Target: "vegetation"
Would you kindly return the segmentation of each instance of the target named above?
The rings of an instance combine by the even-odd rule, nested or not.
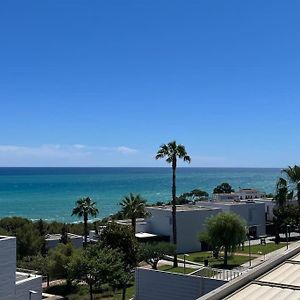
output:
[[[288,166],[287,168],[283,169],[283,173],[288,177],[289,181],[295,185],[297,196],[298,204],[300,207],[300,166],[294,165],[296,166],[292,166],[294,167]]]
[[[184,193],[177,198],[177,204],[181,205],[184,204],[197,201],[207,200],[209,195],[207,192],[200,189],[195,189],[189,192],[185,193]]]
[[[209,266],[216,268],[222,268],[231,269],[239,266],[249,261],[249,257],[247,256],[234,255],[234,254],[229,255],[228,258],[227,264],[225,267],[224,262],[224,258],[220,256],[219,258],[214,257],[210,251],[202,251],[204,252],[199,252],[189,253],[189,256],[185,258],[189,261],[191,261],[199,263],[204,263],[205,260],[207,260],[209,264]],[[179,257],[183,259],[183,255],[179,255]]]
[[[200,234],[200,240],[206,242],[211,245],[213,249],[218,250],[223,249],[224,253],[224,265],[226,268],[228,261],[228,252],[233,252],[237,246],[245,241],[246,237],[245,222],[237,215],[233,213],[220,213],[215,216],[209,218],[206,224],[206,232]]]
[[[139,218],[143,218],[149,215],[149,213],[145,210],[146,204],[146,200],[144,199],[139,195],[135,195],[131,193],[130,192],[129,196],[125,196],[120,203],[122,209],[121,211],[124,216],[131,219],[132,228],[134,235],[136,231],[136,219]]]
[[[91,198],[87,197],[85,197],[80,199],[76,202],[76,206],[73,208],[72,215],[75,215],[79,217],[83,217],[84,221],[84,240],[85,244],[87,244],[88,226],[88,219],[89,215],[93,217],[96,217],[99,211],[98,210],[96,207],[96,203],[91,200]]]
[[[288,200],[291,200],[293,197],[293,191],[289,192],[288,187],[287,180],[286,180],[283,178],[279,178],[276,184],[276,194],[274,198],[278,207],[282,207],[287,204]]]
[[[283,243],[278,243],[280,244],[272,243],[268,243],[264,245],[251,245],[250,248],[252,254],[260,255],[269,253],[279,249],[285,246],[287,244]],[[243,253],[248,254],[249,252],[249,247],[248,245],[241,248],[237,248],[236,252],[239,253]]]
[[[154,269],[157,269],[158,262],[162,259],[163,259],[165,255],[173,255],[176,251],[175,246],[169,243],[165,242],[161,242],[157,243],[148,243],[142,246],[140,252],[140,258],[148,264]]]
[[[215,194],[219,194],[224,193],[229,194],[233,192],[234,192],[234,190],[230,184],[225,182],[219,185],[215,188],[214,187],[213,193]]]
[[[171,164],[172,168],[172,224],[173,242],[176,248],[177,242],[177,238],[176,217],[176,177],[177,159],[181,159],[186,162],[190,163],[192,158],[188,155],[186,151],[185,146],[181,145],[182,144],[177,145],[176,141],[169,142],[171,143],[161,145],[157,153],[155,158],[158,159],[166,158],[166,162]],[[173,267],[178,267],[177,256],[175,252],[174,257]]]
[[[70,262],[67,266],[69,279],[70,278],[74,280],[83,281],[87,283],[89,287],[90,300],[93,300],[93,288],[95,285],[100,286],[105,283],[111,284],[110,283],[114,284],[119,279],[121,272],[123,268],[123,262],[119,252],[115,250],[108,248],[102,248],[95,246],[91,246],[79,251],[72,258]]]

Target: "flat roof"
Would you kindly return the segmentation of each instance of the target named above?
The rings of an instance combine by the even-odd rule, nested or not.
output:
[[[63,235],[59,234],[47,234],[45,238],[45,240],[56,240],[61,239],[61,236]],[[82,238],[82,236],[73,234],[71,233],[67,233],[68,238],[72,239],[73,238]]]
[[[137,238],[148,238],[157,237],[158,235],[150,233],[142,232],[138,232],[140,233],[136,233],[135,236]]]
[[[260,298],[264,300],[270,300],[274,299],[278,300],[285,299],[300,299],[300,254],[297,255],[286,261],[277,267],[274,268],[268,272],[228,297],[225,299],[230,300],[254,300]]]
[[[209,210],[218,209],[214,207],[199,206],[197,205],[176,205],[176,209],[178,212],[183,211],[194,211]],[[163,206],[159,206],[147,207],[148,208],[160,210],[163,210],[172,211],[172,205],[167,205]]]

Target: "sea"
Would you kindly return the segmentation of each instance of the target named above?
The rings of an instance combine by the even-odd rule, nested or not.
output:
[[[158,201],[169,201],[171,197],[171,168],[0,168],[0,218],[11,216],[20,216],[35,220],[42,219],[50,221],[71,222],[79,222],[76,216],[70,216],[75,203],[80,197],[89,196],[96,202],[99,210],[98,219],[109,216],[120,209],[119,203],[122,198],[130,193],[138,193],[150,203],[154,203]],[[234,189],[243,188],[255,188],[268,193],[274,193],[276,181],[280,174],[281,169],[273,168],[197,168],[188,167],[177,169],[177,194],[188,192],[196,188],[212,193],[214,187],[224,182],[230,183]]]

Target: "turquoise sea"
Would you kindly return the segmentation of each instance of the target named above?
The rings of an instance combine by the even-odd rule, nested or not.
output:
[[[140,194],[150,202],[170,200],[171,188],[171,168],[165,168],[0,168],[0,217],[9,216],[21,216],[33,219],[40,219],[55,220],[67,222],[76,222],[77,218],[71,216],[71,211],[76,200],[83,196],[90,196],[97,202],[97,206],[100,210],[99,218],[111,215],[119,209],[118,204],[121,198],[131,192]],[[210,193],[215,186],[223,182],[229,182],[235,189],[241,188],[256,188],[266,192],[274,192],[276,179],[280,176],[280,169],[236,168],[177,168],[177,187],[178,195],[196,188],[200,188]]]

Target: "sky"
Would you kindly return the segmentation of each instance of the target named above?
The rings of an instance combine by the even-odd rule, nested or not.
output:
[[[285,1],[269,0],[262,1],[218,0],[179,1],[175,0],[116,0],[102,1],[67,0],[9,1],[0,1],[0,166],[144,166],[157,167],[166,166],[166,162],[154,160],[155,153],[160,145],[175,139],[179,143],[184,144],[192,159],[191,167],[282,167],[299,163],[300,59],[300,0]]]

